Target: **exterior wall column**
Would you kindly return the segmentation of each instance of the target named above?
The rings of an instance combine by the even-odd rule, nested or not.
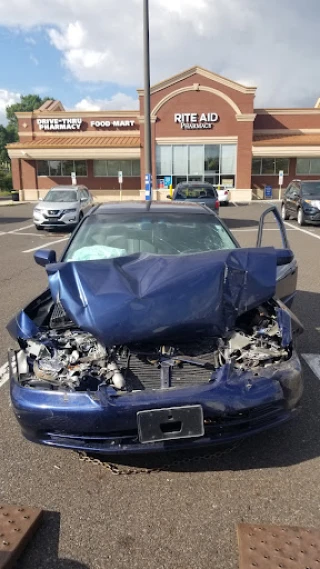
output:
[[[21,168],[20,159],[18,158],[14,158],[12,159],[11,160],[11,167],[12,179],[13,189],[20,192],[22,190],[21,179]]]
[[[37,177],[36,160],[21,160],[21,178],[23,182],[23,187],[21,188],[23,191],[23,196],[25,200],[36,201],[38,200],[38,184]]]
[[[249,120],[241,120],[241,128],[239,128],[238,141],[237,171],[236,181],[235,200],[237,196],[241,199],[240,193],[242,189],[243,193],[248,195],[248,190],[251,190],[252,162],[253,125],[253,118]],[[251,198],[251,192],[250,194],[250,200]]]

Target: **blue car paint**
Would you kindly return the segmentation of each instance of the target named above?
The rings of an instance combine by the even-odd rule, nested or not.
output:
[[[54,301],[59,300],[67,314],[78,327],[90,333],[107,346],[126,344],[151,339],[168,342],[169,337],[184,339],[202,335],[220,336],[233,327],[238,316],[273,297],[276,284],[276,251],[272,248],[254,248],[216,251],[184,256],[158,256],[150,254],[140,254],[106,260],[62,263],[47,266],[52,297]]]
[[[297,356],[294,352],[289,361],[253,372],[240,372],[225,365],[214,373],[209,384],[187,388],[118,393],[111,387],[102,387],[96,392],[70,392],[48,391],[21,387],[17,373],[15,352],[11,352],[9,358],[11,382],[11,398],[14,411],[26,438],[42,444],[109,454],[130,452],[134,453],[180,449],[230,441],[279,424],[291,417],[302,393],[301,366]],[[273,297],[276,289],[276,253],[274,249],[238,249],[188,256],[188,264],[184,264],[185,257],[162,257],[160,269],[152,255],[137,255],[126,258],[82,263],[59,263],[47,267],[52,297],[61,302],[68,314],[80,328],[89,332],[106,344],[134,341],[151,337],[158,340],[170,333],[192,337],[200,326],[201,332],[222,333],[231,328],[239,315]],[[176,407],[194,404],[202,404],[205,419],[214,423],[206,426],[205,437],[158,443],[141,444],[138,439],[136,412],[145,410]],[[10,334],[21,340],[36,337],[40,330],[23,310],[9,325]],[[290,345],[292,340],[292,314],[279,304],[277,311],[278,322],[283,335],[283,344]],[[150,315],[154,309],[157,315],[157,329]],[[159,321],[163,330],[158,331]],[[113,289],[110,297],[110,283]]]
[[[240,372],[226,365],[218,370],[207,385],[197,386],[190,388],[143,391],[119,394],[111,387],[101,387],[97,393],[44,391],[20,387],[14,367],[15,352],[12,352],[9,359],[11,382],[11,395],[14,411],[26,438],[33,442],[66,448],[111,454],[128,452],[133,453],[168,450],[228,442],[279,424],[290,418],[302,394],[301,371],[300,360],[294,352],[290,361],[265,369],[261,372]],[[138,439],[136,412],[144,410],[175,407],[198,404],[203,407],[204,416],[207,421],[215,421],[217,426],[207,426],[204,438],[146,444],[141,444]],[[252,411],[252,418],[242,417],[241,412]]]

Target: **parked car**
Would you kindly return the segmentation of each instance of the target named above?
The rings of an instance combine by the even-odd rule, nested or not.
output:
[[[165,451],[231,441],[282,423],[293,416],[302,393],[301,365],[294,346],[296,334],[302,332],[302,325],[281,300],[290,303],[296,291],[297,263],[288,244],[285,227],[274,205],[261,216],[257,247],[242,249],[223,222],[208,208],[197,204],[132,202],[98,205],[79,223],[58,263],[53,250],[40,250],[35,253],[35,261],[46,268],[50,287],[34,300],[9,323],[8,329],[21,348],[9,352],[12,406],[25,437],[31,441],[52,446],[105,454]],[[283,244],[283,249],[261,248],[265,215],[273,213],[279,223]]]
[[[177,185],[173,193],[172,198],[170,195],[166,196],[174,201],[193,202],[203,204],[213,210],[218,214],[220,205],[217,191],[214,186],[209,183],[205,182],[184,182]]]
[[[316,224],[320,223],[320,180],[310,180],[306,181],[294,180],[289,185],[282,201],[282,219],[287,220],[291,218],[297,219],[300,226],[310,223]]]
[[[221,206],[226,205],[224,206],[229,206],[230,198],[230,191],[227,187],[223,186],[217,186],[217,188],[218,198]]]
[[[44,198],[38,202],[33,211],[33,220],[35,227],[39,230],[56,228],[57,227],[72,227],[76,226],[85,214],[90,210],[93,205],[93,198],[86,186],[78,185],[76,186],[59,186],[51,188]]]

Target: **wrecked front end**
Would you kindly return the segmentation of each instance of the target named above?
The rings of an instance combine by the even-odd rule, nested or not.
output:
[[[60,264],[49,269],[50,289],[37,299],[9,325],[9,331],[19,340],[20,350],[10,352],[11,396],[15,413],[25,436],[30,440],[49,445],[101,453],[115,453],[165,450],[227,442],[281,423],[289,418],[295,410],[302,394],[301,366],[294,348],[294,336],[301,331],[301,325],[286,307],[272,298],[272,283],[276,269],[271,250],[258,256],[253,249],[195,256],[192,265],[163,257],[160,269],[150,254],[120,261]]]

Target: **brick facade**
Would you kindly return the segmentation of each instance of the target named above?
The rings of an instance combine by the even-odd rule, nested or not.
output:
[[[151,88],[152,153],[153,187],[157,187],[156,145],[191,145],[233,144],[237,146],[237,157],[234,192],[238,192],[237,196],[251,196],[251,190],[260,189],[267,185],[277,188],[278,176],[252,175],[252,157],[289,157],[289,172],[284,179],[284,187],[296,174],[296,161],[298,157],[309,156],[320,157],[320,109],[254,109],[255,89],[235,83],[198,67],[194,67]],[[144,131],[144,92],[139,90],[139,110],[123,111],[70,112],[64,110],[60,102],[55,101],[46,103],[42,108],[32,113],[17,113],[19,129],[19,142],[7,146],[12,160],[13,186],[25,196],[38,196],[54,185],[70,184],[70,177],[37,177],[37,160],[87,160],[87,177],[78,177],[78,182],[84,184],[98,196],[116,195],[119,189],[118,179],[114,177],[94,177],[93,160],[140,160],[141,177],[123,177],[123,191],[128,195],[139,195],[139,190],[144,187],[145,164]],[[212,122],[212,129],[183,129],[174,119],[176,113],[196,113],[199,117],[203,113],[216,113],[220,120]],[[79,128],[64,130],[67,120],[82,119]],[[46,130],[40,127],[39,119],[47,121],[54,129]],[[298,141],[293,138],[294,134],[299,137]]]

